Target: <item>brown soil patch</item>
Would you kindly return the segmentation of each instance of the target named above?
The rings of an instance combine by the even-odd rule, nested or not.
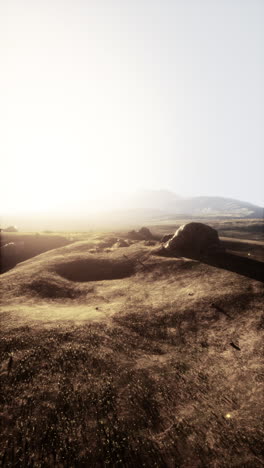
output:
[[[106,280],[122,279],[131,276],[134,272],[134,264],[128,260],[95,258],[91,258],[82,259],[82,258],[77,259],[57,265],[56,272],[63,277],[72,281],[82,282]]]

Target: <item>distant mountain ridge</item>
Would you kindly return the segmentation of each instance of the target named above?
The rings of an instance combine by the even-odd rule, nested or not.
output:
[[[141,191],[131,195],[128,200],[125,200],[126,208],[133,210],[139,209],[140,211],[145,210],[151,212],[157,211],[161,214],[165,214],[175,216],[211,217],[227,217],[260,218],[264,218],[264,208],[251,203],[229,198],[215,196],[215,197],[210,196],[186,197],[181,197],[172,192],[160,190],[161,191]]]
[[[19,231],[50,230],[83,230],[83,231],[100,227],[111,228],[124,225],[132,227],[136,225],[140,225],[156,223],[178,219],[213,218],[227,218],[264,219],[264,208],[250,203],[230,198],[206,196],[192,197],[182,197],[172,192],[165,190],[142,190],[131,194],[115,194],[114,198],[110,193],[106,204],[102,199],[100,203],[92,203],[93,211],[91,211],[89,202],[83,202],[81,207],[72,205],[67,212],[58,211],[44,214],[39,213],[31,214],[22,214],[5,215],[1,221],[2,227],[17,225]]]
[[[178,210],[185,212],[190,215],[195,216],[229,216],[253,218],[263,218],[263,208],[253,204],[246,202],[229,198],[219,197],[210,197],[203,196],[199,197],[195,197],[190,199],[181,200],[178,205]]]

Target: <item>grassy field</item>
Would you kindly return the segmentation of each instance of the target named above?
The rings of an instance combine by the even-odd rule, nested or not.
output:
[[[64,233],[62,244],[29,259],[1,275],[1,294],[0,389],[1,416],[0,463],[7,467],[195,467],[263,467],[262,446],[264,432],[262,402],[264,376],[262,367],[264,318],[263,311],[264,283],[249,276],[248,261],[260,268],[263,250],[262,242],[252,242],[251,231],[247,241],[228,244],[243,263],[239,272],[236,263],[216,266],[201,260],[178,257],[163,257],[157,254],[157,245],[149,245],[144,241],[131,241],[126,248],[119,248],[114,233]],[[157,238],[172,228],[161,226],[155,232]],[[252,261],[244,257],[250,245]],[[44,234],[55,239],[58,233]]]

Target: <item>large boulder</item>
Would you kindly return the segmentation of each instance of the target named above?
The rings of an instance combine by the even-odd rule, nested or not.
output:
[[[217,253],[223,250],[218,235],[217,231],[211,227],[205,224],[196,222],[193,222],[180,226],[173,236],[164,246],[167,251],[176,252],[186,252],[200,255]]]

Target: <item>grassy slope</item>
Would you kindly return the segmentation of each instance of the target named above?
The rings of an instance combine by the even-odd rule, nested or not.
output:
[[[1,458],[3,466],[166,466],[199,467],[262,466],[261,445],[263,434],[261,407],[261,391],[263,387],[263,373],[261,369],[261,338],[264,326],[262,284],[237,274],[187,259],[161,258],[151,254],[151,248],[139,243],[124,249],[104,248],[97,243],[98,251],[94,250],[94,243],[78,242],[28,260],[2,276],[1,287],[3,291],[1,345]],[[62,265],[82,260],[99,273],[91,259],[108,259],[115,277],[117,269],[129,266],[126,279],[72,282],[60,274]],[[230,343],[239,346],[240,350],[235,349]]]
[[[60,234],[18,233],[9,233],[1,232],[0,237],[1,250],[0,255],[0,273],[4,272],[15,266],[19,262],[21,262],[47,251],[66,245],[73,241],[73,239],[68,239]],[[9,244],[8,248],[3,247],[7,244]],[[11,248],[10,243],[14,244]]]

